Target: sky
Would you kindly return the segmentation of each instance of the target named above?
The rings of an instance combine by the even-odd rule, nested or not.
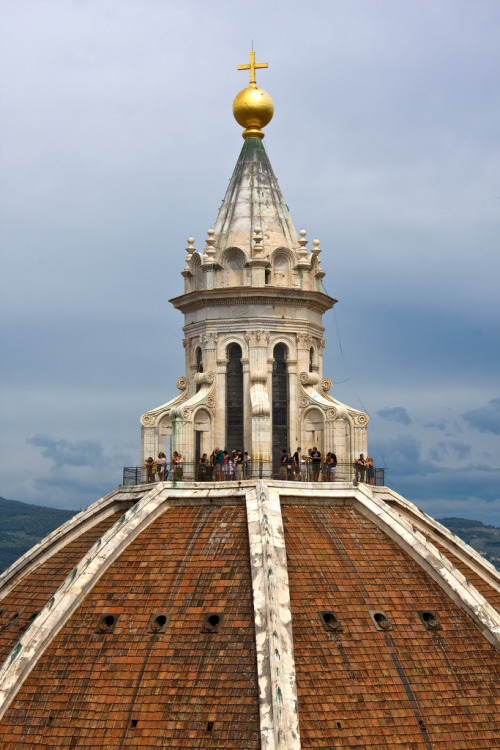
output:
[[[248,74],[237,71],[254,44],[257,61],[268,61],[269,69],[258,71],[257,83],[273,97],[276,115],[266,130],[265,145],[295,225],[321,241],[325,291],[339,301],[324,318],[326,344],[323,373],[334,381],[332,396],[369,414],[368,446],[377,466],[385,466],[387,484],[434,517],[461,516],[500,526],[500,138],[500,3],[496,0],[344,0],[278,1],[66,0],[0,0],[0,239],[2,247],[2,325],[0,496],[60,508],[83,508],[120,484],[123,466],[138,465],[140,448],[140,415],[175,396],[177,377],[184,374],[181,315],[167,301],[182,293],[187,237],[202,251],[243,143],[231,110],[233,97],[248,84]]]

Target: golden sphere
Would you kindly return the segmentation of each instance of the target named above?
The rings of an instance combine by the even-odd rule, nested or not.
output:
[[[274,104],[269,94],[265,91],[255,86],[249,86],[238,93],[233,102],[233,114],[237,122],[243,127],[249,130],[253,137],[258,137],[262,138],[264,135],[260,129],[265,126],[271,121],[274,111]]]

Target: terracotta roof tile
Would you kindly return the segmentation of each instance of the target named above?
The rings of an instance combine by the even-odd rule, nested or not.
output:
[[[461,610],[401,548],[352,508],[287,506],[285,530],[293,625],[302,748],[360,747],[450,748],[490,747],[488,737],[500,738],[500,657]],[[377,631],[369,612],[369,608],[385,611],[393,628],[385,632]],[[343,629],[338,632],[325,630],[320,619],[320,610],[334,611]],[[433,610],[443,628],[435,631],[426,630],[417,610]]]
[[[260,738],[253,607],[245,507],[239,506],[176,508],[164,514],[131,543],[112,567],[106,572],[40,660],[6,714],[0,729],[3,750],[29,746],[44,748],[96,747],[121,748],[260,748]],[[119,616],[112,634],[96,632],[99,617],[106,612]],[[203,632],[204,617],[209,613],[218,613],[222,618],[217,632]],[[165,632],[151,632],[151,619],[156,613],[165,613],[169,619]]]
[[[14,587],[10,593],[0,601],[0,609],[3,613],[0,618],[0,663],[2,663],[21,635],[31,623],[32,618],[42,609],[75,565],[92,546],[118,519],[123,513],[118,512],[101,521],[69,543],[24,577]],[[19,616],[15,621],[11,618],[18,612]]]

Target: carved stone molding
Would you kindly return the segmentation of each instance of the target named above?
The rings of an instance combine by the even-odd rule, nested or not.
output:
[[[191,410],[188,408],[183,408],[181,412],[182,419],[187,420],[185,421],[190,420],[191,416]]]
[[[305,386],[307,385],[312,386],[317,385],[319,381],[319,375],[314,372],[306,372],[304,371],[299,374],[300,383]]]
[[[207,396],[205,400],[205,404],[210,408],[212,409],[215,408],[216,402],[216,401],[215,397],[210,395],[211,396]]]
[[[250,331],[245,334],[245,339],[250,346],[267,346],[270,338],[270,332],[263,330],[258,330],[256,331]]]
[[[185,376],[181,376],[177,379],[176,383],[176,387],[180,390],[184,390],[187,389],[188,385],[188,380]]]
[[[321,386],[323,391],[327,392],[333,387],[333,383],[331,379],[327,378],[323,378],[321,381]]]
[[[330,408],[326,411],[326,417],[328,421],[333,421],[337,418],[338,414],[337,409],[334,407]]]
[[[217,345],[217,332],[209,332],[201,334],[200,339],[203,343],[205,343],[207,348],[215,348]]]
[[[205,409],[202,408],[197,411],[195,417],[195,424],[206,424],[210,422],[210,417],[208,413]]]
[[[267,369],[263,368],[253,368],[249,374],[249,378],[251,383],[267,383]]]
[[[215,379],[215,374],[211,371],[205,372],[207,373],[199,372],[195,373],[194,378],[196,385],[208,384],[212,384]]]
[[[353,418],[354,423],[358,426],[366,426],[369,420],[368,415],[367,415],[363,413],[350,413]]]
[[[140,420],[142,425],[145,426],[153,426],[155,423],[155,419],[154,415],[150,414],[145,414],[141,416]]]
[[[308,406],[310,401],[309,397],[303,396],[299,398],[299,406],[302,408],[304,408]]]
[[[309,334],[298,333],[296,334],[297,344],[298,348],[304,348],[309,349],[313,343],[313,336]]]

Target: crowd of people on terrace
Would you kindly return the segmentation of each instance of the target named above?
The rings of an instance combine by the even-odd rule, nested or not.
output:
[[[291,481],[336,481],[338,465],[336,454],[330,451],[324,457],[315,445],[304,453],[299,446],[292,455],[291,450],[282,449],[280,457],[279,472],[280,479]],[[209,457],[204,452],[197,463],[196,480],[201,481],[235,481],[252,478],[252,460],[247,451],[236,450],[230,451],[215,448]],[[164,452],[160,452],[156,460],[151,456],[144,462],[147,483],[168,480],[180,481],[183,477],[184,459],[178,451],[173,451],[170,469]],[[373,458],[362,455],[353,463],[355,482],[365,482],[375,485],[375,471]]]

